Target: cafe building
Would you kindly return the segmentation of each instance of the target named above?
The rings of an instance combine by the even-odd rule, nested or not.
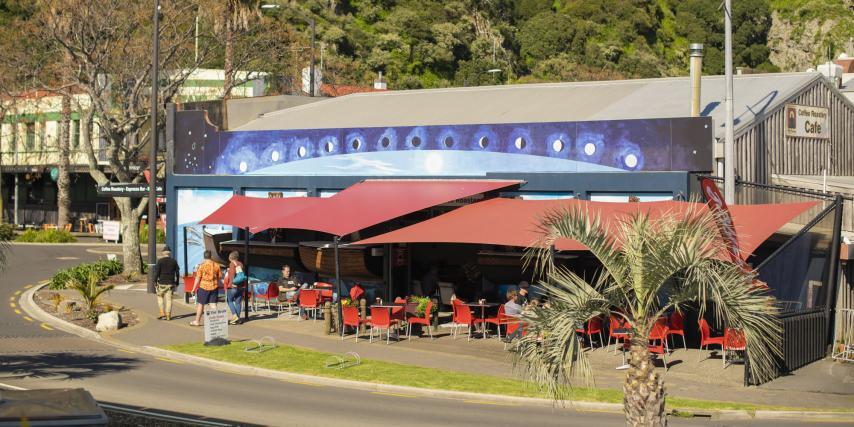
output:
[[[697,117],[691,117],[691,80],[685,78],[495,86],[364,93],[312,101],[279,97],[215,106],[228,114],[210,114],[204,106],[172,106],[167,119],[167,161],[167,239],[184,271],[192,271],[207,248],[220,261],[232,250],[250,253],[250,276],[272,281],[284,263],[311,280],[334,282],[337,275],[341,293],[356,282],[384,299],[418,292],[418,279],[433,267],[438,267],[440,282],[449,283],[453,292],[479,292],[453,288],[475,274],[496,294],[531,276],[522,269],[523,224],[508,222],[513,237],[501,238],[503,220],[527,215],[547,204],[592,203],[603,211],[680,203],[700,196],[698,178],[722,172],[724,121],[724,78],[702,77]],[[735,75],[735,133],[739,204],[787,203],[790,208],[765,211],[745,209],[733,219],[752,240],[748,262],[758,266],[787,247],[792,259],[806,259],[778,285],[779,293],[799,308],[822,309],[837,299],[833,246],[842,230],[833,228],[836,212],[841,211],[831,198],[781,190],[773,185],[791,175],[829,182],[854,176],[854,106],[819,73]],[[595,268],[596,261],[580,247],[556,248],[556,260],[583,268]],[[338,245],[339,269],[335,269],[332,247]],[[431,222],[439,228],[410,229]],[[791,236],[811,238],[790,244]],[[771,221],[768,212],[784,212]],[[495,221],[495,233],[483,225]],[[848,215],[843,222],[851,231]]]

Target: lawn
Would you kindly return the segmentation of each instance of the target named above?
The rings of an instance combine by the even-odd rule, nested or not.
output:
[[[281,345],[271,350],[260,353],[245,352],[241,343],[218,347],[206,347],[199,343],[190,343],[163,347],[168,350],[222,361],[268,369],[316,376],[412,387],[526,397],[548,398],[546,394],[519,380],[430,368],[373,360],[362,360],[362,364],[342,369],[325,369],[325,364],[332,354],[297,347]],[[686,410],[792,410],[792,408],[668,397],[668,407]],[[613,389],[572,388],[569,392],[570,400],[613,403],[622,403],[623,393]]]

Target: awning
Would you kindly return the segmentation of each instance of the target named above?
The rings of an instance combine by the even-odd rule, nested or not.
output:
[[[257,223],[258,228],[286,228],[311,230],[323,232],[338,236],[344,236],[377,224],[437,205],[520,184],[523,181],[511,180],[384,180],[378,179],[359,182],[326,199],[321,199],[307,208],[296,211],[279,212],[266,216],[262,222]]]
[[[538,221],[547,213],[556,209],[582,209],[599,216],[606,227],[631,213],[646,211],[653,218],[669,213],[686,212],[690,203],[673,201],[622,203],[596,202],[570,199],[558,200],[528,200],[497,198],[462,207],[448,213],[417,224],[357,242],[359,244],[410,243],[455,243],[486,244],[527,247],[539,239],[536,229]],[[742,254],[746,257],[777,230],[801,213],[814,206],[817,202],[765,205],[738,205],[730,207]],[[586,250],[584,246],[574,240],[564,239],[555,244],[557,250]]]
[[[270,217],[276,214],[291,213],[302,210],[322,201],[323,199],[312,197],[264,198],[233,195],[228,201],[210,215],[199,222],[201,224],[220,224],[243,228],[249,227],[252,232],[264,230],[257,225],[269,220]]]

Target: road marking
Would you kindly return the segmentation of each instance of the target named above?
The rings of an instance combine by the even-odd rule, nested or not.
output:
[[[384,392],[372,392],[370,393],[376,395],[389,396],[405,398],[415,398],[418,396],[412,395],[403,394]]]
[[[23,316],[24,319],[30,322],[33,322],[33,319],[31,317],[27,316]]]
[[[77,257],[68,256],[64,256],[62,257],[58,257],[55,259],[60,260],[79,260],[79,258]]]
[[[9,303],[10,307],[14,309],[18,307],[16,305],[13,301],[12,303]]]
[[[321,384],[317,384],[309,382],[294,380],[281,380],[284,382],[295,384],[310,386],[315,387],[323,387],[325,386]]]
[[[217,368],[213,368],[217,371],[229,374],[238,375],[246,375],[240,372],[224,369]]]
[[[10,302],[14,302],[15,301],[15,297],[14,296],[10,296],[9,299]]]
[[[16,314],[21,315],[22,315],[22,313],[20,309],[16,309],[14,310]]]
[[[52,331],[54,329],[45,323],[41,323],[40,326],[41,328]]]
[[[31,284],[29,284],[24,286],[25,289],[28,289],[34,286]]]
[[[136,352],[128,350],[121,348],[120,348],[117,350],[126,353],[132,354],[136,354]]]
[[[508,403],[498,402],[489,401],[477,400],[465,400],[462,402],[472,404],[488,405],[503,406],[519,406],[517,405]]]
[[[178,364],[183,364],[185,363],[176,360],[165,358],[158,357],[155,359],[171,363]]]
[[[14,293],[15,296],[19,296],[22,292],[22,290],[19,290]]]

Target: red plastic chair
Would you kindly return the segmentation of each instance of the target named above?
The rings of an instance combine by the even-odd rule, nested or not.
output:
[[[260,293],[254,292],[254,298],[253,305],[257,311],[257,306],[258,300],[262,300],[266,301],[268,311],[272,311],[270,302],[274,301],[279,305],[278,299],[279,291],[278,286],[276,282],[269,282],[265,293]]]
[[[587,325],[587,329],[579,328],[576,329],[576,333],[586,335],[590,344],[593,348],[592,335],[598,333],[600,340],[600,345],[604,344],[603,336],[602,321],[601,317],[597,316],[588,320]]]
[[[371,307],[371,320],[370,318],[371,332],[369,342],[372,342],[374,330],[379,329],[379,337],[381,340],[381,330],[385,329],[387,333],[387,344],[390,344],[390,328],[397,323],[392,319],[388,308],[380,307]]]
[[[727,351],[746,351],[746,340],[742,329],[726,328],[724,332],[724,338],[722,347],[723,349],[723,360],[724,368],[727,368]]]
[[[612,338],[614,341],[614,354],[616,354],[618,347],[617,345],[619,341],[626,342],[629,338],[631,334],[624,332],[614,332],[618,329],[622,329],[631,330],[631,324],[620,317],[612,313],[609,317],[609,321],[608,340],[607,345],[610,346]]]
[[[408,340],[411,340],[411,330],[413,324],[419,324],[426,327],[431,339],[434,339],[432,334],[431,321],[431,314],[433,305],[433,301],[429,301],[426,306],[424,317],[411,317],[406,320],[407,324],[407,334]]]
[[[391,318],[398,321],[403,322],[406,320],[406,316],[405,305],[407,303],[406,298],[396,297],[393,304],[403,304],[399,307],[391,308]]]
[[[350,294],[351,300],[355,302],[359,300],[365,293],[364,289],[358,284],[355,284],[350,290]]]
[[[315,322],[321,307],[320,302],[320,290],[301,290],[299,296],[299,307],[307,312],[315,312],[314,318]]]
[[[708,345],[720,345],[723,352],[724,342],[724,336],[712,337],[711,336],[710,328],[707,321],[701,318],[699,321],[699,326],[701,338],[700,345],[700,350],[702,350],[705,346],[708,351]],[[700,360],[701,354],[698,355],[698,360]]]
[[[669,350],[667,344],[666,338],[668,334],[667,319],[665,318],[658,318],[654,324],[649,336],[649,341],[653,342],[655,343],[650,343],[648,348],[650,353],[662,355],[665,370],[668,370],[668,368],[666,356]]]
[[[195,275],[189,275],[187,276],[183,276],[183,280],[185,297],[185,302],[189,303],[191,298],[195,301],[195,294],[193,294],[193,290],[195,283]]]
[[[495,317],[488,317],[482,320],[483,322],[489,324],[493,324],[496,326],[498,339],[501,339],[501,326],[506,325],[510,323],[518,322],[518,318],[514,316],[510,316],[506,315],[505,308],[503,304],[499,306],[498,311]]]
[[[456,303],[453,305],[454,313],[453,317],[454,329],[454,334],[453,339],[455,340],[457,336],[459,328],[466,325],[468,332],[467,341],[470,341],[472,329],[475,325],[483,323],[485,319],[474,318],[469,307],[461,303]]]
[[[355,342],[358,342],[359,332],[360,325],[371,325],[371,320],[360,318],[358,308],[354,306],[350,306],[348,307],[343,307],[342,310],[343,325],[341,333],[342,341],[345,339],[345,331],[348,326],[355,328]]]
[[[685,350],[687,350],[687,346],[685,338],[684,325],[684,320],[682,315],[679,312],[675,311],[669,316],[669,323],[667,333],[668,338],[672,335],[676,335],[681,336],[683,342],[683,346]]]

